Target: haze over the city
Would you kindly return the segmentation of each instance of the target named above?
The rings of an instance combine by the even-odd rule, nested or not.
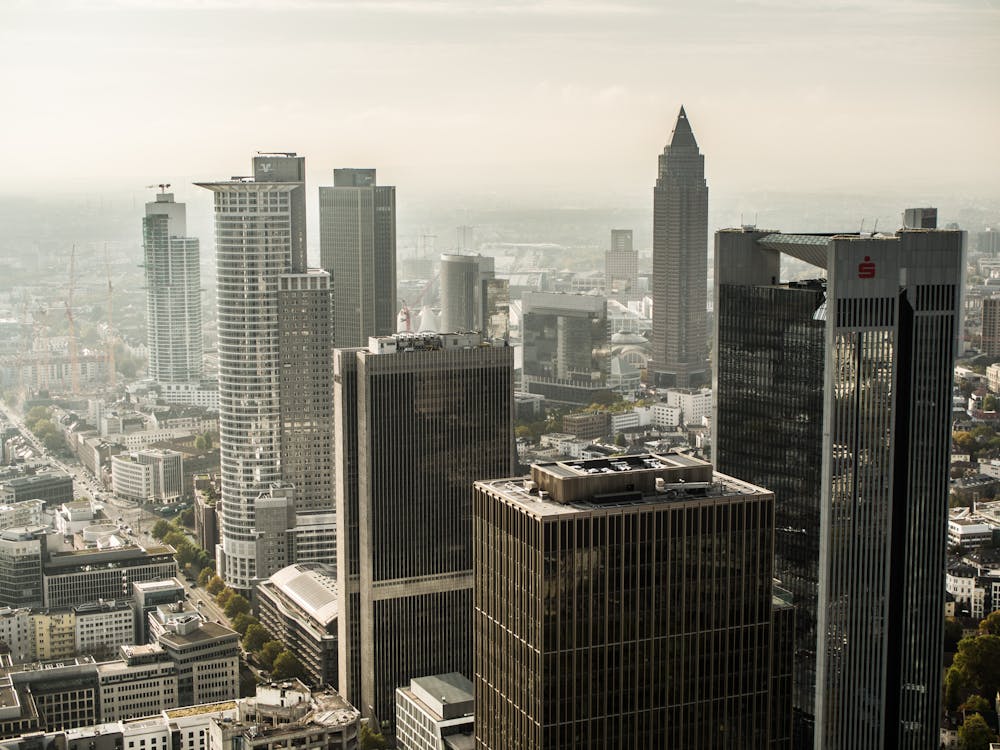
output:
[[[708,183],[717,191],[894,192],[928,200],[953,194],[994,197],[1000,166],[998,75],[1000,71],[1000,4],[995,0],[958,0],[954,2],[727,0],[680,4],[646,0],[507,0],[497,3],[449,0],[5,0],[0,9],[0,80],[5,100],[1,126],[6,194],[131,189],[153,181],[229,177],[255,150],[294,150],[307,156],[311,186],[327,182],[333,165],[373,165],[408,196],[460,201],[546,198],[557,203],[599,203],[622,196],[646,196],[655,176],[655,156],[668,138],[678,107],[684,103],[706,154]]]

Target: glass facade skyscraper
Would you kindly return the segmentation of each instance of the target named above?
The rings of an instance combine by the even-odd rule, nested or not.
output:
[[[776,501],[776,576],[793,595],[798,612],[794,681],[797,748],[928,748],[937,746],[940,690],[952,370],[956,348],[964,257],[964,235],[955,231],[903,230],[894,235],[793,235],[740,228],[716,234],[715,460],[720,469],[774,490]],[[780,283],[782,254],[800,259],[825,271],[825,278],[810,282]]]

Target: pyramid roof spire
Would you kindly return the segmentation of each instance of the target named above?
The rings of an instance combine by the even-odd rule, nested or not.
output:
[[[682,104],[671,136],[670,146],[689,146],[697,148],[697,143],[694,136],[683,105]]]

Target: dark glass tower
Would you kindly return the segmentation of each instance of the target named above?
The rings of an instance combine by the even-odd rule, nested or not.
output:
[[[332,276],[334,313],[334,341],[338,348],[367,346],[369,336],[388,335],[396,331],[396,248],[395,187],[376,185],[376,169],[334,169],[334,186],[319,189],[320,218],[321,266]]]
[[[700,385],[707,380],[707,262],[708,240],[708,190],[704,174],[704,157],[700,152],[685,112],[682,106],[669,143],[659,157],[658,176],[654,190],[652,360],[650,366],[650,379],[654,385],[665,387],[687,387]]]
[[[936,748],[941,684],[942,618],[950,436],[950,398],[963,268],[962,233],[904,229],[895,235],[792,235],[750,230],[725,230],[716,234],[715,459],[720,469],[774,490],[776,506],[776,577],[792,592],[798,611],[793,695],[796,713],[796,748]],[[785,253],[827,271],[825,280],[780,284],[780,258]]]
[[[789,606],[772,602],[773,495],[768,491],[714,472],[711,465],[688,456],[668,454],[533,465],[530,477],[476,483],[474,499],[476,747],[480,750],[576,750],[580,748],[786,748],[789,708],[787,690],[772,690],[772,675],[783,685],[784,656],[772,660],[772,648],[789,650]],[[786,700],[783,706],[772,705],[772,692]]]
[[[338,535],[340,542],[339,586],[347,604],[340,617],[341,691],[365,713],[386,721],[393,717],[394,690],[416,676],[453,672],[472,673],[472,560],[471,485],[478,479],[511,475],[513,452],[513,350],[503,342],[491,345],[477,333],[459,334],[402,334],[374,339],[370,349],[337,352],[335,372],[338,421]]]

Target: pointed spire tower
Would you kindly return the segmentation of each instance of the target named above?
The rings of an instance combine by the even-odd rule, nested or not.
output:
[[[658,387],[694,387],[708,383],[708,349],[707,326],[708,190],[704,175],[704,161],[685,111],[682,105],[668,144],[659,157],[658,176],[654,190],[652,359],[650,363],[649,382]]]

